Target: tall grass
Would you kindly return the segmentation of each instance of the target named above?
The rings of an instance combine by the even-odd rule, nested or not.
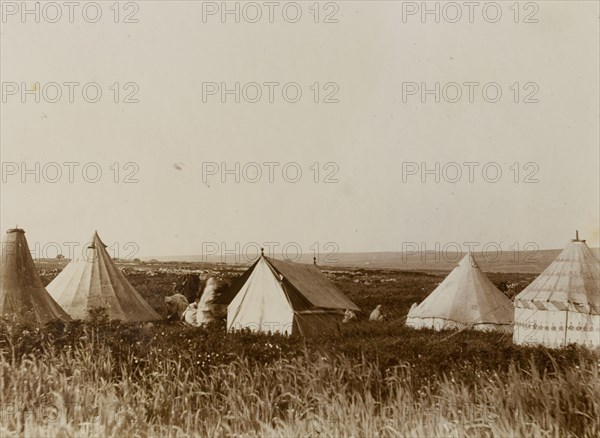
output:
[[[400,360],[396,366],[386,366],[362,353],[356,355],[331,353],[289,339],[250,335],[207,334],[203,330],[169,331],[169,325],[129,329],[136,334],[130,346],[120,346],[113,336],[132,336],[126,327],[97,329],[89,326],[77,327],[76,335],[59,337],[51,329],[34,332],[17,331],[4,327],[0,332],[0,436],[307,436],[600,436],[600,387],[598,356],[575,351],[569,360],[564,360],[564,353],[523,351],[523,360],[509,360],[506,365],[491,369],[475,360],[469,363],[469,374],[459,371],[466,366],[460,362],[425,377],[420,371],[418,362]],[[164,346],[175,343],[173,335],[190,348],[168,352]],[[236,355],[227,353],[226,343],[234,346]]]

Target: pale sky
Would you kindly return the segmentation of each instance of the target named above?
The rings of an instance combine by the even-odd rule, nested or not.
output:
[[[111,2],[101,2],[103,17],[96,23],[88,23],[77,8],[70,24],[66,5],[58,23],[48,23],[56,13],[48,9],[37,24],[30,15],[25,22],[3,1],[0,53],[3,100],[1,111],[1,234],[18,223],[32,243],[85,241],[97,229],[105,242],[136,242],[141,255],[200,255],[204,243],[267,242],[296,242],[306,250],[313,243],[335,242],[341,252],[400,251],[406,242],[424,243],[428,249],[451,242],[500,242],[504,248],[533,241],[542,249],[562,248],[577,228],[591,246],[598,246],[600,200],[599,111],[599,5],[593,1],[541,1],[538,11],[521,10],[516,24],[511,2],[502,2],[502,18],[496,23],[487,22],[478,8],[470,24],[467,17],[449,24],[454,11],[447,10],[437,24],[430,16],[424,24],[419,14],[403,16],[402,1],[338,1],[338,11],[322,2],[318,24],[309,9],[314,2],[299,2],[303,15],[297,23],[287,23],[278,7],[270,24],[267,7],[262,6],[263,20],[249,24],[256,11],[248,10],[237,24],[231,16],[222,24],[219,14],[203,17],[203,2],[181,1],[136,1],[139,10],[120,10],[119,21],[132,11],[138,23],[115,23]],[[203,163],[260,163],[263,175],[259,183],[220,181],[219,173],[203,182]],[[203,97],[203,83],[259,83],[264,94],[259,102],[222,102],[219,95]],[[402,173],[418,162],[433,170],[436,164],[449,170],[448,163],[480,162],[470,183],[466,166],[457,183]],[[402,93],[408,82],[433,88],[434,84],[461,83],[462,96],[456,104]],[[103,90],[99,103],[86,103],[81,94],[82,85],[94,82]],[[291,81],[299,85],[303,93],[299,103],[287,103],[280,88]],[[304,171],[298,183],[285,182],[281,169],[285,163],[295,163]],[[497,83],[503,94],[498,103],[485,102],[481,89],[487,83]],[[85,182],[81,169],[87,163],[95,163],[103,172],[98,183]],[[503,171],[498,183],[485,181],[481,169],[487,162]],[[313,162],[321,166],[320,181],[334,169],[337,183],[314,183]],[[30,88],[40,82],[40,104],[31,95],[22,103],[21,83]],[[37,163],[48,172],[37,184],[34,175],[23,175],[21,163],[34,170]],[[123,89],[127,82],[138,84],[137,103],[121,102],[133,88]],[[123,168],[129,162],[137,163],[136,183],[121,182],[135,167]],[[321,102],[335,87],[323,88],[329,82],[337,84],[336,103]],[[78,82],[73,103],[69,102],[65,82]],[[268,101],[266,82],[277,82],[273,104]],[[65,162],[80,162],[70,183]],[[63,97],[55,104],[51,82],[59,83]],[[479,82],[471,104],[465,82]],[[264,162],[278,162],[271,184]],[[63,176],[54,184],[52,162],[59,163]],[[120,83],[119,103],[114,103],[113,83]],[[313,83],[320,83],[319,103],[314,103]],[[114,181],[113,163],[120,163],[119,183]],[[321,23],[329,13],[339,23]],[[538,103],[523,103],[532,91]],[[522,182],[533,171],[537,183]],[[523,23],[530,13],[539,23]],[[444,88],[452,99],[455,88]],[[255,88],[246,88],[252,99]]]

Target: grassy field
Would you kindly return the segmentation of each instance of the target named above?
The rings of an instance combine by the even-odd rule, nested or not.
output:
[[[163,322],[148,324],[56,324],[40,329],[0,326],[0,434],[4,436],[363,436],[596,436],[600,435],[600,358],[597,353],[571,347],[560,350],[514,346],[509,336],[468,331],[439,333],[407,329],[402,321],[411,304],[422,300],[446,274],[339,268],[326,273],[364,312],[338,336],[308,339],[226,332],[221,324],[202,329]],[[163,299],[186,271],[194,271],[230,282],[242,269],[206,264],[126,265],[128,279],[159,312],[163,311]],[[529,274],[489,274],[494,284],[508,283],[511,296],[523,289],[536,275]],[[378,304],[382,304],[388,319],[384,323],[369,323],[366,316]],[[49,266],[39,266],[46,283],[57,273]]]

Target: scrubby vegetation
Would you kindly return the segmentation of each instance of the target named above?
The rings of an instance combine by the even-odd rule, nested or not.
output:
[[[416,331],[405,327],[402,318],[412,302],[422,300],[444,276],[433,274],[364,271],[357,274],[342,272],[330,274],[344,291],[361,307],[369,310],[382,303],[389,319],[382,323],[368,323],[364,315],[356,322],[345,326],[342,335],[309,339],[241,333],[226,333],[222,325],[200,328],[185,327],[177,323],[125,324],[103,322],[54,324],[39,329],[0,324],[0,436],[369,436],[600,436],[600,358],[596,352],[570,347],[560,350],[514,346],[510,336],[469,331],[443,332]],[[136,274],[128,276],[134,285],[159,308],[163,297],[170,294],[173,277],[149,277]]]
[[[377,436],[418,435],[462,436],[553,435],[599,436],[600,388],[598,357],[591,352],[572,348],[557,351],[513,346],[508,338],[482,333],[431,333],[359,323],[351,331],[338,338],[304,340],[293,337],[258,335],[247,333],[228,334],[216,326],[206,329],[188,328],[166,323],[135,325],[110,324],[101,326],[75,323],[34,330],[4,326],[0,329],[2,430],[4,436],[23,435],[170,436],[239,434],[243,435],[294,436],[307,434]]]

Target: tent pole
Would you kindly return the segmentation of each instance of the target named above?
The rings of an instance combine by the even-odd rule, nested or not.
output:
[[[566,313],[565,328],[565,333],[563,346],[566,346],[567,342],[568,323],[569,316],[569,312],[568,308]]]

